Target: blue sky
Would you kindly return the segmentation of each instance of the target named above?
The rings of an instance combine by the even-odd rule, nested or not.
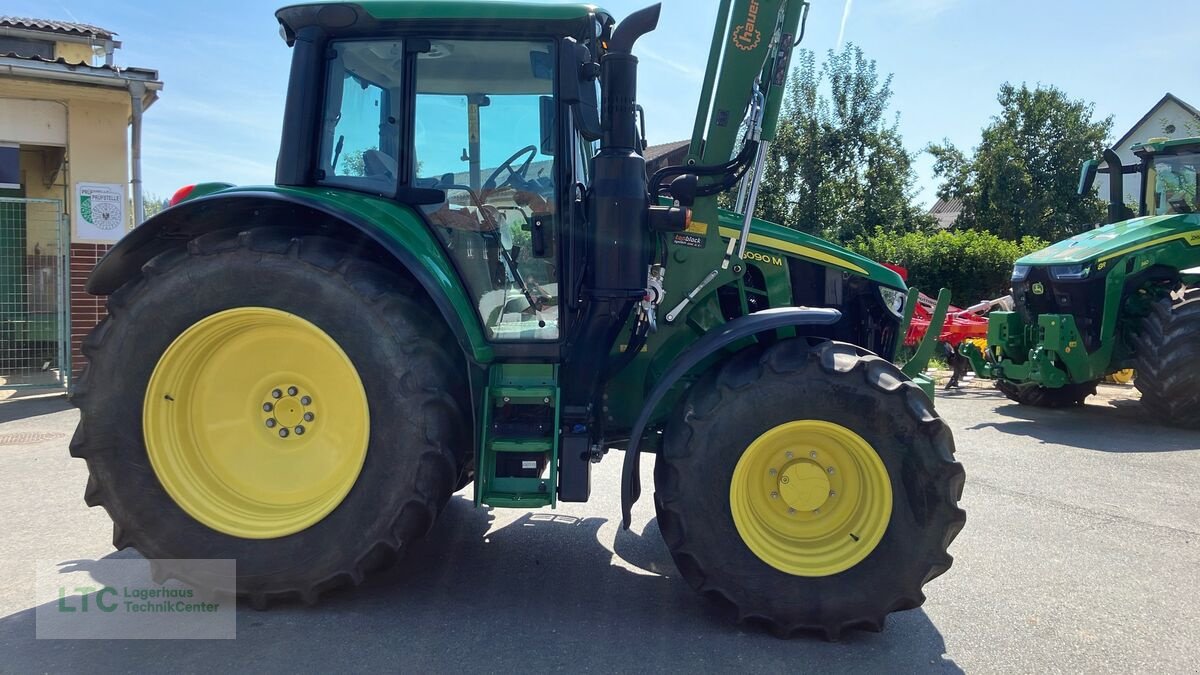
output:
[[[814,0],[804,46],[822,54],[842,40],[860,45],[884,73],[895,73],[893,109],[901,112],[900,129],[910,151],[946,137],[965,149],[977,144],[980,129],[997,110],[995,94],[1004,81],[1055,84],[1073,97],[1095,102],[1098,116],[1114,115],[1114,136],[1119,136],[1167,91],[1200,106],[1200,69],[1195,32],[1200,23],[1200,2],[1186,0],[853,0],[847,11],[847,0]],[[289,57],[272,12],[282,1],[230,0],[133,2],[114,0],[99,3],[76,0],[7,0],[4,13],[93,23],[117,32],[125,47],[117,53],[118,65],[158,68],[165,85],[161,98],[146,115],[144,168],[147,191],[166,197],[181,185],[204,180],[225,180],[241,184],[272,181]],[[647,111],[651,144],[690,137],[717,0],[665,0],[660,29],[643,39],[635,51],[642,59],[640,99]],[[923,203],[932,202],[935,187],[927,154],[917,162]],[[647,4],[649,0],[610,0],[602,4],[619,17]]]

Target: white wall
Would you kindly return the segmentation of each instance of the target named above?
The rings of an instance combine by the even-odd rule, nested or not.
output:
[[[0,142],[33,145],[65,146],[67,142],[67,112],[65,107],[58,102],[11,98],[0,98]]]

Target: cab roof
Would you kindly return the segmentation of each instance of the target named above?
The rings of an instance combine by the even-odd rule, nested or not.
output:
[[[502,20],[555,21],[583,19],[595,14],[608,16],[607,12],[593,4],[585,3],[549,3],[526,0],[361,0],[346,2],[320,0],[316,2],[303,2],[283,7],[276,14],[282,17],[297,8],[312,8],[333,7],[353,9],[377,20]]]
[[[1147,154],[1172,154],[1194,150],[1200,150],[1200,137],[1190,137],[1170,140],[1165,138],[1157,138],[1136,144],[1132,147],[1132,151],[1139,156]]]

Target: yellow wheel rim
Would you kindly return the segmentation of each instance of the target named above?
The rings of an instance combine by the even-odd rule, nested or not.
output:
[[[147,386],[143,409],[144,440],[152,467],[167,493],[188,514],[211,529],[238,537],[260,539],[286,536],[313,526],[336,508],[354,485],[364,462],[369,436],[369,414],[366,394],[354,365],[333,339],[315,325],[298,316],[276,309],[249,307],[223,311],[200,320],[177,337],[160,358]]]
[[[1134,369],[1124,369],[1110,374],[1105,379],[1106,381],[1117,384],[1128,384],[1133,381],[1135,374]]]
[[[760,560],[783,572],[797,576],[816,577],[836,574],[855,566],[875,549],[887,529],[892,509],[892,491],[887,469],[871,445],[855,432],[835,423],[816,420],[799,420],[779,425],[761,435],[744,451],[733,473],[730,489],[730,504],[734,523],[744,543]]]

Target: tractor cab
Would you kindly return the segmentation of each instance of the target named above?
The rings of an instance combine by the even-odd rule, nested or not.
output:
[[[1140,205],[1140,214],[1154,216],[1190,214],[1200,211],[1200,189],[1200,139],[1183,139],[1175,141],[1153,139],[1148,142],[1135,146],[1134,151],[1142,161],[1140,171],[1143,176]]]
[[[600,59],[601,40],[613,19],[591,5],[546,6],[529,3],[365,3],[289,6],[278,13],[286,38],[296,49],[296,64],[307,68],[305,89],[289,96],[289,119],[318,141],[281,159],[278,184],[323,185],[390,198],[419,209],[459,273],[488,340],[550,342],[560,339],[563,265],[559,243],[574,214],[575,185],[587,187],[597,125],[595,83],[581,78],[580,65]],[[312,116],[313,81],[319,81],[319,116]],[[305,59],[306,48],[324,56]],[[464,11],[475,14],[466,25]],[[378,21],[388,26],[381,37]]]

